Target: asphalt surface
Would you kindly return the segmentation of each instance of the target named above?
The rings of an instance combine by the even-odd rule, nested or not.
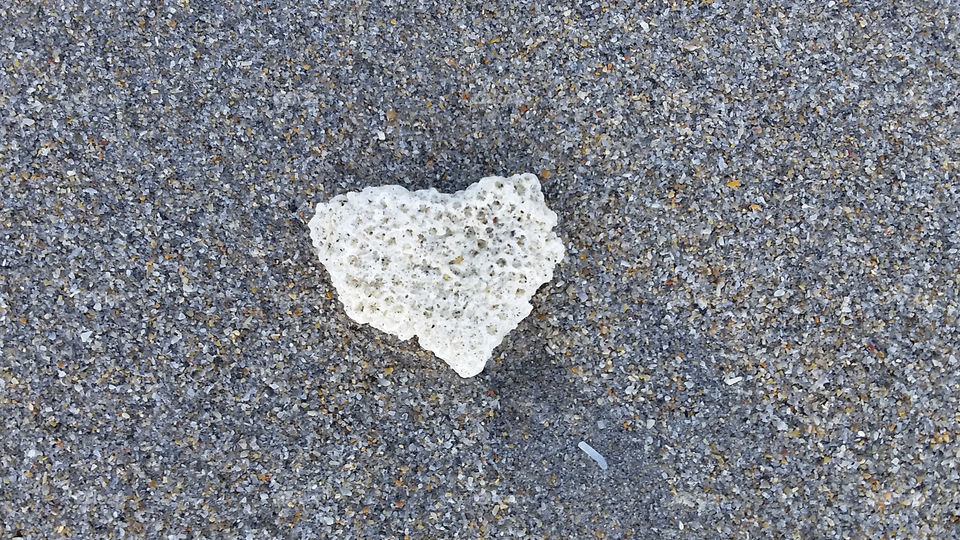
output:
[[[0,10],[0,538],[945,538],[960,535],[960,361],[958,357],[960,154],[960,16],[955,2],[696,2],[665,4],[504,2],[214,3],[183,1],[130,5],[5,2]],[[568,254],[534,298],[534,312],[504,341],[483,373],[465,381],[432,354],[347,318],[311,246],[306,224],[316,204],[346,191],[387,184],[455,192],[488,174],[537,173]]]

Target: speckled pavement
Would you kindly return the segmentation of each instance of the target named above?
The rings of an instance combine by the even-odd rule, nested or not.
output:
[[[955,2],[748,2],[625,3],[505,2],[219,3],[182,0],[136,6],[23,1],[0,6],[0,538],[946,538],[960,536],[960,361],[958,357],[960,154],[960,10]],[[534,296],[534,312],[505,341],[481,376],[463,380],[430,353],[347,319],[310,244],[306,225],[315,204],[345,191],[385,184],[456,191],[487,174],[538,173],[568,252],[554,279]],[[577,446],[582,441],[606,459],[606,470]]]

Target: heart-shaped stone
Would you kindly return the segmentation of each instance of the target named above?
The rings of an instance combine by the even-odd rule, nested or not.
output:
[[[530,173],[509,177],[487,177],[454,194],[444,194],[432,189],[411,192],[398,185],[375,187],[344,194],[317,205],[316,213],[309,223],[312,241],[350,318],[406,340],[417,335],[420,345],[445,361],[463,378],[477,375],[500,343],[532,310],[530,300],[538,288],[552,278],[554,267],[564,256],[564,246],[553,231],[558,216],[546,206],[538,178]]]

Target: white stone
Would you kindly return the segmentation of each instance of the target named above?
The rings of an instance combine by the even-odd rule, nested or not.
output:
[[[552,278],[554,267],[564,256],[564,246],[553,231],[558,216],[546,206],[538,178],[530,173],[509,177],[487,177],[454,194],[444,194],[432,189],[411,192],[399,185],[389,185],[343,194],[319,205],[309,224],[313,244],[335,287],[347,315],[359,323],[364,323],[405,340],[417,336],[421,347],[433,352],[464,378],[480,373],[495,349],[532,309],[530,300],[538,288]]]

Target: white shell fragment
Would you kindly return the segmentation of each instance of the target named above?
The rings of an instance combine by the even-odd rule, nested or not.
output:
[[[554,268],[564,255],[564,246],[553,231],[558,216],[546,206],[538,178],[530,173],[509,177],[486,177],[457,193],[444,194],[432,189],[411,192],[401,186],[388,185],[340,195],[319,205],[309,224],[313,244],[334,285],[347,315],[357,322],[367,324],[405,340],[417,335],[420,345],[445,361],[462,377],[471,377],[481,372],[496,346],[532,311],[530,300],[538,288],[552,278]]]
[[[587,443],[584,441],[579,441],[578,447],[588,455],[592,459],[599,465],[602,470],[606,470],[608,467],[607,461],[603,456]]]

